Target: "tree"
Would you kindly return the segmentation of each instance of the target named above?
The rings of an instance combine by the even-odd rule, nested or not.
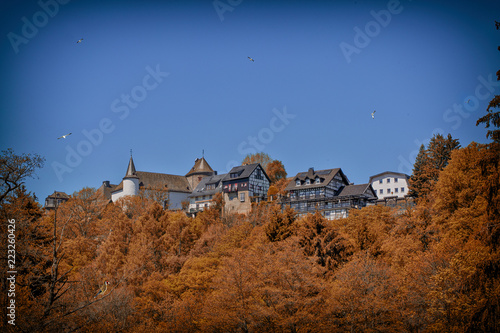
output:
[[[275,184],[277,182],[282,179],[286,179],[287,174],[285,170],[284,166],[281,161],[275,160],[274,160],[268,164],[265,170],[267,175],[269,176],[271,184]]]
[[[242,162],[242,165],[247,165],[256,163],[260,163],[261,166],[266,170],[268,164],[272,162],[273,161],[268,154],[261,152],[260,153],[250,154],[245,157]]]
[[[426,150],[423,145],[421,146],[414,165],[413,173],[409,181],[409,185],[410,193],[416,197],[425,198],[439,178],[439,174],[446,166],[450,157],[451,151],[460,147],[458,139],[453,139],[450,134],[445,138],[440,134],[436,134],[431,139]]]
[[[280,205],[276,205],[271,207],[269,214],[268,223],[265,227],[265,231],[268,238],[271,242],[280,241],[285,239],[291,236],[294,232],[295,227],[294,223],[296,219],[296,213],[292,208],[288,207],[282,212]]]
[[[500,115],[500,111],[493,112],[493,109],[500,107],[500,95],[495,95],[493,99],[490,101],[486,111],[487,111],[487,114],[477,120],[476,125],[477,127],[480,123],[484,123],[486,128],[490,128],[490,124],[497,128],[500,128]],[[488,130],[486,136],[488,138],[492,139],[495,143],[500,143],[500,129],[494,130]],[[500,30],[500,22],[495,21],[496,30]],[[497,80],[500,81],[500,70],[496,72]],[[498,49],[500,52],[500,45]]]
[[[23,154],[19,155],[15,154],[13,150],[10,148],[1,152],[0,159],[0,204],[2,203],[7,195],[24,184],[25,178],[34,178],[36,169],[44,167],[43,166],[45,159],[37,154]]]
[[[428,157],[425,148],[424,144],[422,144],[419,149],[419,152],[417,156],[414,164],[414,168],[409,182],[409,194],[413,196],[418,197],[423,190],[426,180],[425,174],[424,170],[427,163]]]
[[[260,153],[252,154],[247,155],[242,162],[242,165],[246,165],[255,163],[259,163],[265,171],[270,179],[272,185],[273,184],[282,179],[286,179],[287,174],[284,166],[282,162],[277,160],[273,160],[268,154],[261,152]]]

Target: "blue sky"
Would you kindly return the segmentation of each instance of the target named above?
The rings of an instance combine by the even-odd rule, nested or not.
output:
[[[474,125],[485,112],[488,102],[500,89],[494,74],[500,67],[500,32],[495,29],[494,20],[500,20],[500,2],[491,0],[474,1],[253,1],[249,0],[191,1],[91,1],[43,0],[2,2],[0,9],[2,41],[0,45],[1,93],[1,149],[13,148],[16,153],[38,153],[46,158],[45,167],[38,171],[39,178],[27,181],[27,187],[42,200],[55,190],[72,193],[86,186],[98,188],[105,179],[117,185],[125,174],[131,148],[137,170],[185,175],[203,153],[212,168],[222,173],[241,162],[247,153],[261,151],[282,162],[290,176],[308,169],[341,168],[352,183],[367,183],[370,176],[385,171],[410,173],[418,148],[436,133],[451,134],[465,147],[472,141],[486,143],[486,129]],[[71,136],[64,140],[56,138],[70,132]]]

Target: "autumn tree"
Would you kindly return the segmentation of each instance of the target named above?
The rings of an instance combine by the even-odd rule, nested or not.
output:
[[[13,150],[9,148],[8,150],[3,150],[0,156],[0,204],[4,201],[5,197],[15,190],[22,186],[27,178],[32,178],[36,176],[35,170],[43,167],[45,159],[37,154],[23,154],[19,155],[15,154]]]
[[[431,139],[426,150],[423,145],[422,145],[417,156],[412,175],[409,181],[409,186],[410,192],[413,196],[422,198],[426,196],[432,189],[439,177],[439,174],[446,166],[450,157],[451,151],[460,147],[458,139],[453,139],[450,134],[445,138],[440,134],[436,134]]]
[[[285,170],[284,166],[281,161],[276,160],[272,160],[266,167],[265,170],[268,175],[270,179],[271,184],[275,184],[277,182],[282,179],[286,179],[287,174]]]
[[[259,163],[263,168],[268,176],[272,185],[282,179],[286,179],[287,174],[284,166],[282,162],[277,160],[273,160],[268,154],[261,152],[260,153],[252,154],[247,155],[242,162],[242,165],[246,165],[255,163]]]
[[[335,269],[347,261],[352,254],[354,249],[348,238],[339,231],[340,229],[337,224],[327,220],[318,212],[314,214],[308,214],[297,221],[297,235],[298,243],[303,250],[305,255],[313,259],[320,265],[331,271]]]
[[[1,219],[1,243],[5,251],[0,255],[2,267],[8,267],[8,261],[7,250],[13,248],[7,246],[7,233],[9,221],[15,226],[15,268],[10,270],[17,270],[15,295],[16,301],[16,317],[24,320],[16,320],[16,328],[22,331],[35,331],[40,327],[40,323],[44,310],[44,304],[49,276],[48,271],[51,265],[49,258],[50,252],[51,232],[50,227],[43,223],[43,211],[32,194],[28,192],[23,184],[12,191],[5,197],[0,209]],[[13,327],[7,324],[8,284],[6,278],[0,285],[0,298],[2,306],[0,312],[3,318],[0,326]]]
[[[260,153],[250,154],[245,157],[242,162],[242,165],[247,165],[251,164],[258,163],[266,170],[268,164],[272,162],[273,160],[268,154],[261,152]]]
[[[296,219],[296,213],[292,208],[288,207],[282,212],[280,205],[275,205],[270,209],[269,213],[268,222],[265,227],[266,234],[270,241],[280,241],[285,239],[291,236],[294,232],[294,223]]]

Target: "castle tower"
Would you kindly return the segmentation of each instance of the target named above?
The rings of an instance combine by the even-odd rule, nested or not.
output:
[[[191,190],[194,190],[203,178],[207,176],[215,175],[217,174],[210,166],[203,156],[201,159],[196,158],[194,166],[191,169],[185,176],[187,179]]]
[[[130,195],[134,196],[138,194],[139,192],[139,178],[136,174],[136,171],[132,156],[131,156],[125,177],[123,179],[123,196]]]

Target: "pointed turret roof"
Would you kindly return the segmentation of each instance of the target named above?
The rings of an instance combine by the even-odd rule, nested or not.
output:
[[[201,159],[196,158],[194,166],[191,169],[186,175],[186,177],[187,177],[194,174],[200,174],[213,173],[214,171],[210,166],[203,156]]]
[[[124,178],[138,178],[136,174],[136,171],[132,156],[131,155],[127,170],[126,174]]]

